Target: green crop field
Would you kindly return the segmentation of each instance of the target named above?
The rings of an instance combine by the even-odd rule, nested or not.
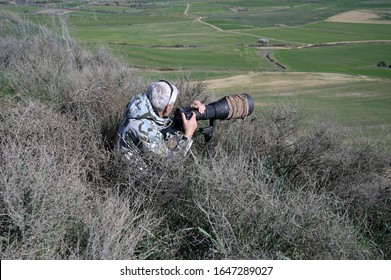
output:
[[[333,42],[359,41],[374,40],[389,40],[391,37],[391,29],[389,24],[357,24],[345,23],[323,22],[303,26],[287,27],[281,27],[249,29],[242,30],[241,32],[260,36],[273,39],[277,41],[285,42],[289,42],[297,44],[313,44]]]
[[[381,61],[391,61],[391,44],[380,44],[375,43],[371,44],[353,44],[324,47],[319,47],[290,50],[279,50],[275,52],[275,56],[279,61],[283,61],[288,65],[291,70],[307,72],[319,72],[342,73],[357,75],[365,75],[386,78],[391,78],[391,69],[377,67],[376,64]]]
[[[384,62],[386,66],[391,64],[391,2],[386,0],[372,1],[335,0],[301,1],[277,1],[265,0],[235,1],[223,0],[213,1],[199,0],[151,1],[75,1],[30,5],[1,4],[1,10],[17,13],[23,18],[55,29],[61,35],[67,34],[78,42],[92,48],[102,45],[111,49],[115,55],[148,80],[164,78],[173,80],[182,75],[190,75],[193,80],[206,80],[212,83],[214,79],[231,77],[235,81],[230,88],[219,83],[210,89],[218,94],[233,93],[237,90],[249,92],[259,104],[266,104],[284,96],[295,96],[312,115],[333,112],[340,122],[347,126],[364,125],[374,127],[381,126],[390,129],[391,95],[390,85],[391,77],[391,67],[377,67],[378,62]],[[301,82],[309,77],[317,79],[316,73],[327,73],[328,83],[305,84]],[[329,18],[347,12],[366,12],[359,16],[342,18],[331,22]],[[350,75],[351,81],[342,85],[333,79],[334,75]],[[285,73],[299,72],[294,85],[291,76]],[[272,86],[264,77],[269,77],[271,72],[274,78]],[[251,75],[251,82],[245,82],[242,76]],[[257,41],[261,38],[267,39],[269,43],[261,44]],[[275,64],[284,65],[284,69]]]

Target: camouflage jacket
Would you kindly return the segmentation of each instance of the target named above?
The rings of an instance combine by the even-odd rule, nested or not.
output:
[[[149,100],[145,93],[140,93],[132,98],[126,107],[118,134],[118,143],[120,151],[124,153],[127,158],[131,157],[131,155],[140,151],[146,153],[151,152],[166,157],[175,155],[186,156],[192,144],[192,140],[187,138],[183,139],[178,133],[168,133],[164,132],[171,124],[172,122],[170,118],[158,116],[153,109]]]

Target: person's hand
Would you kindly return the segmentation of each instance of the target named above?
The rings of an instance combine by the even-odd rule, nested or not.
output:
[[[205,112],[206,108],[206,106],[199,101],[198,100],[194,100],[190,106],[190,107],[198,110],[200,114],[203,114]]]
[[[184,113],[181,113],[182,121],[185,132],[185,136],[191,139],[198,125],[196,119],[196,115],[193,111],[192,114],[191,119],[187,120]]]

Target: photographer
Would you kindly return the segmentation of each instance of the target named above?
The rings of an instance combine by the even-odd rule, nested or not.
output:
[[[118,144],[120,151],[124,154],[126,158],[130,159],[134,153],[141,151],[145,153],[153,153],[166,157],[175,155],[186,156],[193,142],[192,139],[194,133],[197,128],[197,124],[195,112],[190,119],[186,119],[182,112],[182,121],[184,129],[184,134],[166,132],[173,121],[168,117],[172,111],[179,92],[175,86],[164,80],[161,80],[149,85],[146,93],[140,93],[132,98],[126,107],[118,134]],[[205,105],[196,100],[189,107],[196,109],[202,114],[205,110]]]

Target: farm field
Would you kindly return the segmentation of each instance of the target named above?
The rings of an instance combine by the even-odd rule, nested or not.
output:
[[[312,117],[332,112],[343,125],[354,127],[360,125],[390,129],[391,93],[390,87],[391,69],[387,67],[377,67],[378,62],[391,63],[391,3],[387,1],[284,1],[177,1],[118,1],[118,5],[110,1],[91,2],[73,1],[34,6],[1,3],[2,10],[15,12],[24,18],[57,30],[60,35],[72,38],[90,48],[105,45],[119,58],[127,62],[131,68],[147,80],[153,80],[162,78],[174,80],[183,75],[191,77],[193,81],[204,80],[209,84],[208,90],[219,95],[245,91],[252,95],[260,107],[286,96],[294,96]],[[342,84],[336,77],[349,77]],[[267,39],[267,43],[258,43],[259,38]],[[309,84],[305,82],[314,79],[314,83]],[[226,85],[227,80],[235,81]]]
[[[236,92],[259,92],[253,100],[261,111],[269,104],[286,99],[298,105],[302,110],[304,119],[314,122],[321,120],[337,120],[344,126],[353,129],[365,126],[365,134],[378,136],[385,132],[390,130],[391,118],[390,110],[391,104],[390,91],[391,81],[386,79],[353,76],[344,74],[287,72],[285,73],[265,72],[234,76],[226,78],[215,79],[208,82],[208,89],[220,96]]]

